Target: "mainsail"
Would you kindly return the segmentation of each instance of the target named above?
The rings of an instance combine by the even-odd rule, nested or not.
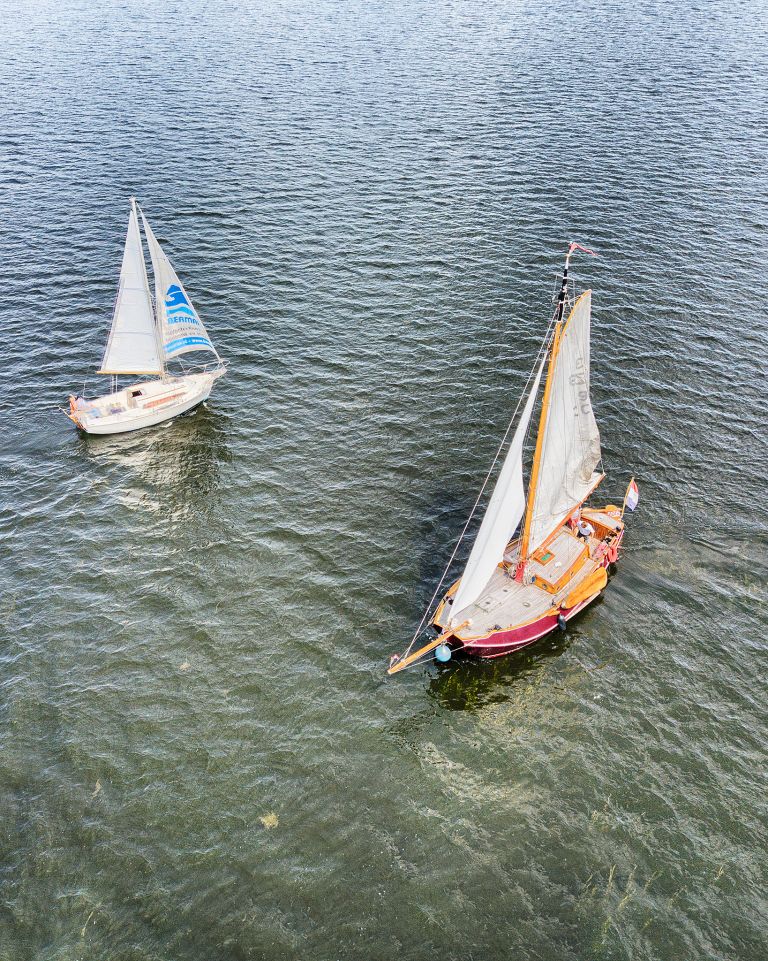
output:
[[[541,436],[538,442],[539,463],[529,496],[529,515],[526,521],[525,555],[530,556],[569,516],[575,508],[584,501],[604,476],[595,470],[601,459],[600,438],[590,399],[590,335],[591,291],[586,291],[576,302],[553,349],[555,354],[548,385],[549,397],[542,415]]]
[[[155,297],[162,344],[166,361],[191,351],[206,350],[219,357],[199,317],[167,256],[157,240],[142,211],[142,220],[149,247],[155,281]]]
[[[161,374],[163,370],[139,229],[135,206],[132,202],[120,276],[120,280],[111,329],[99,373],[116,375],[123,374]]]
[[[451,622],[456,624],[458,613],[473,603],[483,592],[497,566],[503,558],[504,552],[524,513],[526,501],[523,480],[523,446],[546,360],[546,356],[540,365],[504,462],[453,602]]]

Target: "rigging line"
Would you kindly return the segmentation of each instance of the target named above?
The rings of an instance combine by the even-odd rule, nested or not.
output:
[[[537,428],[534,427],[534,419],[532,416],[527,425],[523,446],[524,450],[527,446],[530,455],[529,439],[532,433],[536,432]],[[522,541],[522,537],[518,537],[516,546],[513,549],[514,553],[511,555],[518,564],[521,558]],[[521,518],[521,523],[525,523],[525,511],[522,520]],[[545,338],[545,344],[548,338],[549,337]]]
[[[443,573],[415,632],[405,652],[401,655],[401,659],[408,656],[416,640],[423,629],[427,619],[472,520],[501,453],[506,443],[509,434],[518,412],[532,382],[543,355],[548,348],[550,332],[554,323],[554,315],[551,319],[545,336],[522,392],[491,465],[465,524],[454,547]]]

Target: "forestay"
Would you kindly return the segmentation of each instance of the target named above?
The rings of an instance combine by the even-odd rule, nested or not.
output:
[[[174,358],[191,351],[209,351],[219,357],[199,317],[167,256],[157,240],[142,211],[142,220],[149,247],[155,280],[155,296],[162,343],[166,360]]]
[[[577,301],[563,329],[560,339],[551,376],[549,402],[545,423],[536,487],[531,493],[531,514],[527,554],[532,554],[590,493],[598,484],[602,475],[594,471],[601,459],[600,438],[590,399],[590,335],[591,291],[587,291]]]
[[[503,557],[504,552],[524,513],[526,501],[523,480],[523,446],[544,368],[546,357],[539,368],[501,470],[475,541],[452,606],[451,624],[458,623],[457,615],[475,601],[482,593]]]
[[[136,211],[132,204],[129,221],[111,330],[99,372],[103,374],[161,374],[163,368],[160,353]]]

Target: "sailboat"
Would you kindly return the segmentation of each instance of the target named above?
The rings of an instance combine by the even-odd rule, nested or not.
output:
[[[90,434],[112,434],[132,431],[164,422],[196,407],[209,397],[214,381],[225,373],[226,368],[175,271],[135,199],[131,198],[131,208],[111,328],[98,374],[112,376],[112,392],[90,399],[71,394],[67,414],[77,427]],[[189,371],[178,358],[195,350],[213,354],[215,361],[201,364],[199,370]],[[151,294],[139,224],[140,215],[153,269],[155,291],[154,302]],[[139,377],[152,376],[119,389],[117,379],[121,376]],[[177,369],[173,372],[168,363],[177,361]]]
[[[426,645],[413,649],[432,609],[458,548],[458,544],[407,651],[391,659],[388,674],[397,673],[434,651],[437,659],[446,662],[457,649],[482,658],[494,658],[517,651],[558,628],[565,629],[567,622],[600,596],[608,581],[608,568],[617,561],[624,536],[624,509],[634,510],[640,493],[632,477],[622,505],[584,506],[604,479],[599,433],[590,398],[590,350],[591,290],[574,299],[569,294],[568,268],[575,250],[594,253],[577,244],[569,245],[554,314],[529,380],[529,389],[522,410],[462,576],[446,591],[430,621],[438,634]],[[526,494],[523,475],[524,446],[542,381],[544,385],[533,457]],[[515,416],[496,457],[501,456]]]

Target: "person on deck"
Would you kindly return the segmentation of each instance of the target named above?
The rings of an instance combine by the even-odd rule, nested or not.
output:
[[[576,532],[577,538],[587,539],[595,533],[595,528],[587,521],[583,518],[580,518],[577,524],[577,530]]]

